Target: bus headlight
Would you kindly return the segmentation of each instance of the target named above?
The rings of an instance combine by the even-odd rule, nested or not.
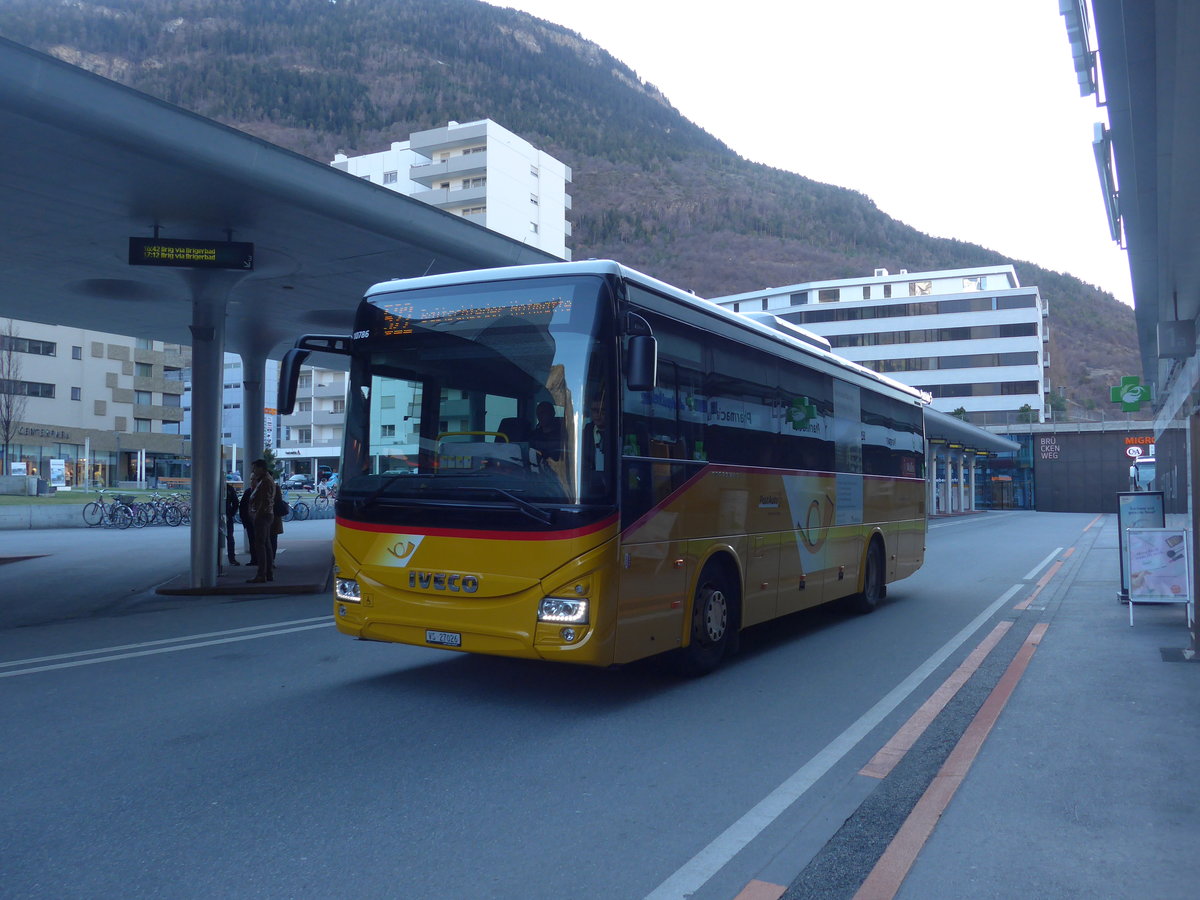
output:
[[[357,580],[337,578],[335,581],[335,595],[339,600],[347,602],[357,603],[361,603],[361,596],[360,587]]]
[[[588,600],[579,598],[567,598],[545,597],[540,603],[538,613],[538,622],[586,624],[588,620]]]

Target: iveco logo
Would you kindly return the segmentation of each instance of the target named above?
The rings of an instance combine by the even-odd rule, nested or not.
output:
[[[448,573],[409,571],[409,584],[410,588],[456,592],[475,593],[479,587],[479,580],[477,576],[454,573]]]

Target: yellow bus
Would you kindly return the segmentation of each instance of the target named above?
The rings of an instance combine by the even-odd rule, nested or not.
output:
[[[362,299],[351,336],[305,335],[285,357],[280,382],[280,410],[291,410],[299,368],[311,352],[346,354],[350,370],[340,491],[336,501],[334,618],[340,631],[357,638],[488,654],[609,666],[671,651],[689,673],[706,673],[737,647],[740,629],[843,597],[865,612],[882,601],[887,584],[915,572],[923,562],[925,526],[923,394],[830,353],[828,341],[779,321],[759,321],[733,313],[611,261],[587,261],[438,275],[377,284]]]

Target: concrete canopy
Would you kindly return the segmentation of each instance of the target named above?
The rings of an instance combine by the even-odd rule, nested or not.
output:
[[[262,361],[281,354],[300,333],[349,333],[355,306],[367,287],[388,278],[553,261],[549,254],[432,207],[0,38],[0,248],[0,316],[190,345],[193,352],[191,584],[197,590],[215,585],[220,494],[220,421],[223,350],[239,353],[247,371],[244,401],[247,441],[261,443],[263,394]],[[253,242],[253,271],[227,271],[129,266],[129,237]]]
[[[240,353],[249,342],[278,356],[295,335],[309,331],[349,331],[352,310],[368,285],[388,278],[554,260],[547,254],[478,225],[0,38],[0,119],[4,164],[0,169],[0,315],[188,344],[193,293],[181,271],[129,266],[127,257],[129,236],[176,238],[254,242],[255,270],[236,281],[227,308],[227,350]]]
[[[1200,4],[1178,0],[1133,3],[1120,0],[1092,0],[1094,19],[1119,192],[1118,207],[1129,255],[1139,341],[1146,380],[1156,382],[1161,400],[1174,387],[1173,360],[1159,358],[1157,328],[1162,324],[1200,318],[1200,184],[1196,148],[1200,143],[1200,55],[1193,41],[1200,28]],[[1194,385],[1178,384],[1179,398],[1165,418],[1172,418]]]

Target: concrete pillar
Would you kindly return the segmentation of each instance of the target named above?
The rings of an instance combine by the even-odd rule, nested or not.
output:
[[[926,506],[926,517],[936,514],[936,500],[935,496],[936,484],[936,464],[935,447],[926,440],[925,447]]]
[[[184,277],[192,292],[192,478],[192,525],[190,535],[190,588],[205,589],[216,585],[220,544],[218,532],[224,497],[224,480],[222,469],[221,425],[224,369],[225,319],[228,295],[242,273],[201,271],[193,270]]]
[[[207,588],[216,585],[219,517],[218,494],[221,478],[221,436],[225,303],[197,298],[193,300],[192,339],[192,469],[191,588]]]
[[[248,470],[251,461],[262,457],[265,445],[264,410],[267,405],[265,396],[267,352],[269,348],[258,346],[253,346],[241,355],[243,375],[243,431],[246,447],[246,471],[243,472],[248,482],[249,475]]]
[[[977,494],[976,489],[979,457],[973,452],[970,457],[969,490],[970,510],[975,512]]]
[[[957,450],[955,454],[958,476],[958,512],[966,512],[968,508],[967,503],[967,489],[966,454],[964,450]]]

